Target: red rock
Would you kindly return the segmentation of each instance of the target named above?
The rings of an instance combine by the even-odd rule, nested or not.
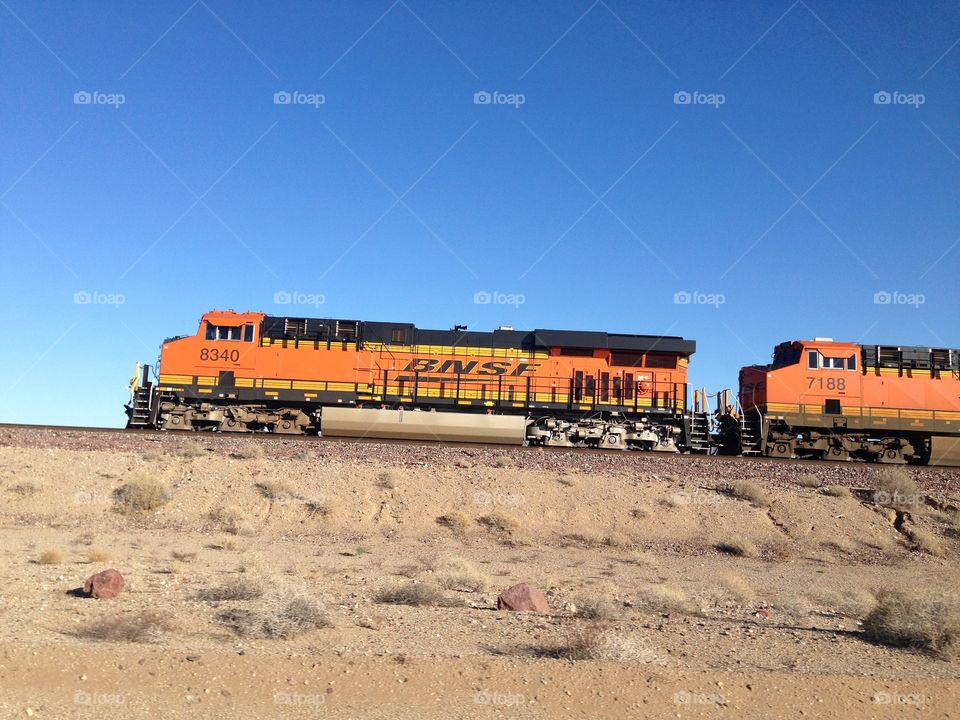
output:
[[[86,579],[83,589],[88,596],[99,599],[104,599],[113,598],[121,592],[124,586],[124,581],[122,576],[116,569],[109,569],[90,576]]]
[[[497,610],[528,611],[546,613],[551,611],[543,592],[524,583],[520,583],[509,588],[500,594],[497,599]]]

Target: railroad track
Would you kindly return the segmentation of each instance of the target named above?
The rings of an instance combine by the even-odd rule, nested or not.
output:
[[[782,465],[811,464],[815,466],[862,466],[867,464],[827,460],[803,459],[785,459],[764,457],[668,453],[638,450],[629,451],[601,448],[501,445],[479,443],[357,437],[328,437],[309,435],[296,435],[273,433],[228,433],[211,432],[202,434],[203,438],[232,439],[246,438],[260,442],[278,442],[293,440],[304,442],[344,442],[432,447],[439,445],[456,448],[504,448],[557,453],[598,453],[647,457],[669,457],[693,459],[708,459],[713,462],[728,463],[748,462],[777,466]],[[42,431],[55,431],[112,434],[120,434],[130,436],[168,436],[197,437],[201,433],[177,432],[152,429],[136,429],[78,426],[67,426],[12,423],[0,423],[0,429],[22,429]],[[959,464],[910,467],[960,468]]]

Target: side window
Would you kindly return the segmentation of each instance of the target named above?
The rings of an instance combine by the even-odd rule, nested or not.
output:
[[[857,370],[856,354],[847,357],[847,370]]]
[[[241,326],[219,326],[208,323],[205,335],[205,339],[210,340],[222,340],[239,341],[241,338]],[[250,341],[252,341],[252,325],[246,327],[250,327]]]
[[[818,359],[819,355],[818,351],[812,350],[808,352],[808,369],[818,369],[819,365]]]
[[[252,324],[245,324],[244,327],[244,331],[243,342],[253,342],[254,329]]]
[[[217,326],[216,326],[208,322],[207,321],[206,325],[205,340],[217,340]]]

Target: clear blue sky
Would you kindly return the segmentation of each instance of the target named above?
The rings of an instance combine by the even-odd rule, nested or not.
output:
[[[189,0],[152,3],[1,0],[0,5],[0,238],[4,337],[0,351],[0,421],[121,425],[127,383],[136,360],[153,362],[163,337],[194,332],[201,312],[215,308],[411,322],[428,327],[539,327],[677,334],[699,341],[692,381],[713,389],[735,385],[739,366],[765,360],[779,340],[820,336],[874,343],[960,346],[958,327],[960,248],[960,5],[950,2],[626,2],[619,0],[568,2],[240,2]],[[297,293],[325,300],[320,307],[275,304],[276,293]],[[476,304],[474,294],[485,291],[519,304]]]

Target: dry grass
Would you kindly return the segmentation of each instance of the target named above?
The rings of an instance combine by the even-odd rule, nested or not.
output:
[[[379,488],[387,490],[393,490],[397,488],[397,480],[395,474],[389,471],[385,471],[378,474],[376,479],[376,483]]]
[[[951,659],[960,655],[960,604],[956,596],[929,591],[906,591],[884,590],[877,593],[877,604],[863,620],[863,633],[869,639],[885,645],[918,649],[926,651],[946,659]]]
[[[321,628],[332,627],[333,623],[321,603],[303,594],[291,592],[283,592],[267,599],[254,608],[233,608],[219,614],[217,618],[241,637],[288,639]]]
[[[849,487],[843,486],[828,486],[821,489],[822,494],[832,497],[843,498],[852,498],[852,493]]]
[[[874,502],[880,505],[902,510],[909,510],[925,503],[925,496],[919,490],[909,471],[901,467],[887,467],[880,471],[878,481],[878,489],[873,496]]]
[[[186,458],[194,458],[204,456],[207,451],[199,442],[192,441],[184,444],[177,449],[176,454],[181,457]]]
[[[466,532],[471,524],[471,520],[468,515],[461,511],[452,511],[440,516],[436,519],[437,523],[454,531],[460,533]]]
[[[594,620],[612,620],[621,616],[623,611],[623,605],[607,595],[600,594],[576,595],[571,601],[576,609],[574,614],[578,617]]]
[[[800,477],[797,482],[801,487],[808,488],[819,488],[822,484],[819,478],[813,475],[807,474]]]
[[[91,563],[107,562],[113,559],[113,555],[110,551],[103,548],[91,548],[87,553],[87,560]]]
[[[255,533],[254,529],[246,520],[246,516],[240,509],[233,506],[224,506],[213,509],[209,514],[210,519],[217,523],[223,531],[231,534],[249,536]]]
[[[631,516],[636,519],[643,519],[653,516],[653,511],[649,506],[643,505],[635,508],[630,511]]]
[[[435,564],[433,568],[436,581],[443,589],[471,592],[481,592],[489,586],[489,580],[485,575],[465,559],[457,557],[443,558]]]
[[[281,480],[266,480],[255,483],[256,490],[265,498],[271,500],[282,500],[298,497],[294,491],[288,484]]]
[[[122,513],[133,514],[155,511],[164,506],[170,500],[170,495],[164,483],[158,479],[147,476],[136,476],[115,491],[114,496],[118,504],[117,509]]]
[[[753,506],[760,508],[767,507],[771,504],[769,498],[764,490],[758,485],[750,481],[740,480],[734,480],[722,484],[718,487],[718,491],[738,499],[749,501]]]
[[[374,597],[375,603],[416,606],[452,607],[463,604],[458,600],[450,598],[437,586],[425,583],[411,583],[382,588]]]
[[[727,600],[731,600],[741,604],[748,603],[755,599],[756,593],[748,581],[741,575],[731,572],[720,574],[718,580],[720,587],[720,598]]]
[[[866,616],[876,604],[876,599],[873,594],[865,590],[834,591],[827,589],[822,589],[810,595],[816,605],[827,611],[837,613],[844,616],[858,619]]]
[[[65,560],[65,554],[60,548],[51,548],[41,552],[38,558],[38,563],[44,565],[62,564]]]
[[[921,551],[936,557],[944,557],[946,553],[943,545],[938,536],[931,532],[911,525],[905,529],[909,536],[915,550]]]
[[[569,487],[577,486],[577,482],[576,478],[568,476],[562,476],[558,478],[558,482],[563,485]]]
[[[10,486],[7,490],[21,498],[31,497],[39,492],[40,492],[40,486],[31,481],[20,481]]]
[[[500,510],[496,510],[477,519],[478,522],[492,530],[509,533],[518,530],[521,524],[519,520],[511,514]]]
[[[693,607],[683,590],[673,585],[649,585],[639,590],[637,600],[634,604],[639,609],[656,613],[688,613],[693,611]]]
[[[624,548],[632,547],[634,545],[634,541],[631,537],[620,531],[611,531],[604,536],[603,540],[603,544],[609,547]]]
[[[191,551],[182,551],[172,550],[171,555],[172,559],[182,562],[187,562],[185,563],[193,562],[197,557],[198,553]]]
[[[323,498],[304,500],[304,507],[311,516],[318,516],[325,519],[329,519],[338,514],[340,507],[338,503],[333,498],[321,497]]]
[[[721,552],[734,555],[739,557],[754,558],[759,555],[758,549],[754,543],[748,539],[744,538],[734,538],[716,543],[716,549]]]
[[[231,457],[238,459],[242,459],[246,460],[257,459],[264,457],[264,451],[261,445],[253,442],[248,442],[243,444],[237,449],[230,453]]]
[[[260,579],[248,576],[235,576],[218,586],[205,589],[199,593],[199,598],[208,601],[245,601],[260,598],[264,593],[264,583]]]
[[[174,629],[173,623],[165,616],[155,611],[144,611],[133,615],[109,617],[89,625],[77,631],[75,635],[83,639],[119,642],[153,642],[159,640],[163,634]]]
[[[664,665],[665,661],[663,657],[651,648],[643,637],[637,633],[624,632],[613,628],[591,627],[584,629],[575,629],[563,644],[547,651],[552,656],[574,661],[614,661]]]

